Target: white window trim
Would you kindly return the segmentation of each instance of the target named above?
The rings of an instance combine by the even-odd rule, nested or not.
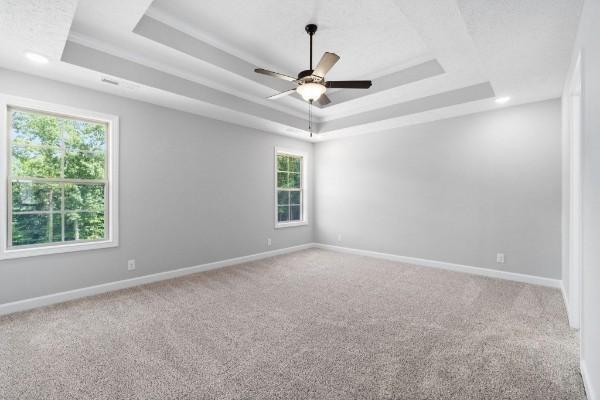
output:
[[[119,120],[117,116],[99,113],[56,104],[18,97],[0,94],[0,160],[3,160],[0,165],[0,260],[87,250],[115,247],[119,246],[118,221],[119,214],[118,209],[119,189],[118,178]],[[107,166],[108,190],[108,230],[107,239],[101,241],[53,244],[22,248],[8,248],[8,231],[10,224],[8,212],[8,185],[9,145],[10,133],[8,113],[9,107],[21,108],[73,117],[100,121],[108,124],[107,142],[108,156]]]
[[[309,224],[308,216],[309,214],[309,191],[307,182],[308,160],[308,156],[306,152],[278,147],[275,147],[273,160],[274,160],[273,168],[274,174],[274,225],[276,229],[292,227],[305,226]],[[277,172],[277,154],[285,154],[295,156],[303,157],[301,176],[301,185],[303,194],[302,199],[302,220],[293,222],[278,222],[278,195]]]

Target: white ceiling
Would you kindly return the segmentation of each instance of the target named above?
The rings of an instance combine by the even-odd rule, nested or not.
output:
[[[304,1],[300,3],[296,0],[263,0],[259,1],[229,0],[225,7],[223,1],[155,0],[152,6],[153,12],[167,15],[193,27],[206,40],[223,47],[233,54],[262,66],[294,76],[303,70],[309,69],[309,38],[304,29],[307,21],[317,24],[319,28],[314,38],[314,50],[315,64],[324,51],[332,51],[340,56],[341,60],[327,77],[331,80],[374,78],[396,70],[414,59],[421,59],[425,56],[434,58],[413,27],[392,0],[378,0],[377,7],[373,7],[373,2],[361,0]]]
[[[0,4],[0,54],[21,53],[25,51],[33,51],[41,54],[53,60],[59,60],[65,43],[67,39],[78,1],[74,0],[49,1],[45,0],[3,0]]]
[[[373,131],[497,108],[494,96],[511,96],[510,105],[557,97],[561,94],[583,0],[346,0],[319,1],[265,0],[251,2],[240,0],[193,1],[189,0],[3,0],[0,8],[0,66],[163,105],[259,129],[307,139],[307,105],[296,95],[270,102],[264,98],[291,87],[289,83],[254,74],[253,68],[261,67],[293,75],[308,67],[308,35],[303,31],[306,23],[316,23],[320,27],[315,37],[315,64],[324,51],[336,52],[342,58],[327,77],[331,80],[374,79],[371,90],[329,91],[332,105],[314,110],[318,134],[313,141]],[[36,51],[49,57],[52,62],[43,66],[33,65],[22,56],[24,51]],[[122,83],[117,87],[100,82],[101,77],[110,77]]]

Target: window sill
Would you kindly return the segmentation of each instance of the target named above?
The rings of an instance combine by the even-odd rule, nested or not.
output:
[[[0,260],[7,259],[11,259],[36,256],[67,253],[81,251],[100,249],[114,247],[118,247],[118,242],[114,240],[105,240],[107,241],[88,242],[84,242],[52,246],[23,248],[15,249],[6,249],[0,256]]]
[[[308,225],[308,222],[306,221],[301,221],[297,222],[281,223],[276,223],[275,226],[276,229],[294,227],[304,226]]]

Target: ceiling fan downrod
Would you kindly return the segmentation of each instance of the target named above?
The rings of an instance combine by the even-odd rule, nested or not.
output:
[[[317,25],[313,24],[309,24],[305,26],[305,31],[309,34],[310,38],[310,54],[309,69],[312,73],[313,67],[313,37],[317,30]]]

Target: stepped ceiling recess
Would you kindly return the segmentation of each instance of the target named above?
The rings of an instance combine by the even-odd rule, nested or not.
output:
[[[376,2],[363,0],[305,0],[300,8],[297,1],[285,0],[246,1],[242,0],[195,1],[191,0],[75,0],[33,1],[5,0],[0,6],[0,66],[194,113],[266,131],[314,141],[377,131],[507,106],[559,97],[563,86],[583,0],[381,0]],[[317,58],[326,51],[333,51],[342,58],[327,76],[328,80],[350,80],[371,79],[374,85],[368,90],[327,90],[332,104],[313,107],[313,140],[308,137],[308,104],[296,94],[273,101],[265,98],[293,87],[288,83],[257,74],[253,70],[258,67],[293,75],[308,67],[308,42],[304,26],[314,22],[320,28],[314,38],[314,53]],[[44,65],[36,65],[22,55],[28,51],[44,55],[51,61]],[[510,102],[500,105],[495,100],[510,95]]]

